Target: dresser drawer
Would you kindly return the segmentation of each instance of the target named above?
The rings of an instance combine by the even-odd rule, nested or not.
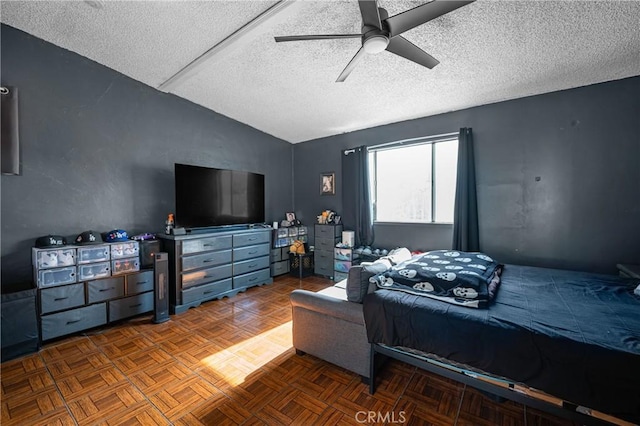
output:
[[[271,251],[271,261],[274,262],[286,260],[290,259],[289,258],[289,246],[285,247],[284,247],[273,249]]]
[[[342,225],[332,226],[334,225],[320,225],[316,224],[314,229],[315,233],[315,237],[328,238],[332,239],[337,237],[341,237]]]
[[[108,302],[109,312],[109,321],[113,321],[152,311],[154,304],[153,291],[111,301]]]
[[[328,266],[328,267],[324,265],[319,265],[316,263],[314,268],[314,272],[315,274],[324,276],[331,277],[333,276],[334,272],[332,265]]]
[[[182,289],[214,281],[218,281],[232,276],[232,265],[229,264],[219,266],[202,270],[182,274]]]
[[[264,269],[262,270],[239,276],[234,276],[233,281],[233,288],[235,289],[252,287],[253,286],[264,283],[270,280],[270,269]]]
[[[289,272],[289,262],[290,261],[286,260],[285,261],[281,261],[277,262],[271,264],[271,276],[276,276],[284,274]]]
[[[102,325],[107,323],[107,312],[106,303],[102,303],[93,305],[41,317],[42,340],[46,340]]]
[[[319,267],[334,270],[334,262],[333,253],[329,252],[315,250],[314,255],[314,264]]]
[[[256,233],[239,234],[233,236],[233,243],[234,247],[237,247],[251,245],[256,245],[262,243],[270,243],[270,232],[254,232]]]
[[[270,263],[269,260],[269,256],[265,256],[259,258],[233,263],[233,275],[236,276],[255,271],[260,269],[269,268]]]
[[[154,288],[154,271],[146,271],[141,273],[128,275],[125,277],[126,287],[126,295],[131,295],[153,290]]]
[[[270,246],[267,244],[262,244],[260,245],[248,246],[240,248],[234,248],[233,253],[233,258],[234,262],[264,256],[270,255]]]
[[[182,244],[182,254],[198,253],[207,251],[227,249],[232,247],[232,235],[220,236],[203,238],[194,240],[184,241]]]
[[[226,263],[230,263],[232,260],[232,250],[221,250],[223,251],[218,251],[195,255],[187,256],[183,256],[181,260],[182,264],[182,270],[187,271],[205,267],[210,267],[220,265]]]
[[[43,314],[84,305],[85,301],[84,283],[80,283],[78,284],[74,284],[40,290],[41,313]]]
[[[112,278],[87,282],[88,303],[92,303],[114,298],[125,296],[124,285],[124,277],[118,277],[116,278]]]
[[[338,240],[334,238],[317,238],[316,236],[315,243],[315,250],[318,251],[326,251],[331,252],[331,256],[333,256],[333,251]]]
[[[182,291],[182,304],[187,304],[198,300],[209,299],[213,298],[218,295],[231,290],[232,288],[232,279],[230,278],[224,280],[186,289]]]

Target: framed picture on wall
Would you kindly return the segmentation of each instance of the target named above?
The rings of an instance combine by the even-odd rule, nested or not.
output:
[[[321,195],[335,195],[335,175],[334,171],[329,173],[321,173],[320,181],[321,185],[320,191]]]

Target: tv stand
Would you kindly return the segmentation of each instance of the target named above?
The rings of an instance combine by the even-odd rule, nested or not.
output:
[[[163,250],[169,254],[170,285],[169,290],[170,310],[171,314],[178,314],[209,300],[233,296],[251,287],[272,283],[270,268],[271,232],[270,227],[260,228],[251,228],[247,225],[239,225],[239,227],[196,228],[186,235],[158,235],[163,244]]]

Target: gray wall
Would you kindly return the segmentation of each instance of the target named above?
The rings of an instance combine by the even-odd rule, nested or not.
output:
[[[396,140],[455,132],[461,127],[472,127],[474,132],[481,241],[481,249],[502,262],[601,272],[616,272],[615,263],[640,263],[640,77],[627,79],[488,105],[359,131],[294,145],[294,196],[297,216],[310,224],[320,210],[329,208],[341,212],[341,150],[361,145],[373,145]],[[446,225],[386,225],[376,225],[376,246],[391,248],[401,246],[424,250],[446,248],[451,246],[452,228]],[[319,173],[336,171],[337,191],[335,196],[319,196]]]
[[[1,213],[2,287],[31,279],[31,248],[36,237],[52,233],[72,237],[89,228],[101,233],[116,228],[126,229],[130,234],[162,231],[166,215],[175,210],[173,168],[175,162],[264,173],[266,184],[266,221],[278,220],[293,207],[291,180],[292,146],[286,142],[172,95],[165,94],[78,55],[57,47],[2,24],[1,72],[3,85],[18,86],[20,95],[20,130],[22,165],[22,176],[1,176]]]

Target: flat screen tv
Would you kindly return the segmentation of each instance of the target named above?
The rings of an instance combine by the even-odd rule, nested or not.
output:
[[[176,226],[187,228],[195,228],[264,223],[265,221],[264,175],[249,172],[211,168],[175,163],[176,214],[175,218]]]

